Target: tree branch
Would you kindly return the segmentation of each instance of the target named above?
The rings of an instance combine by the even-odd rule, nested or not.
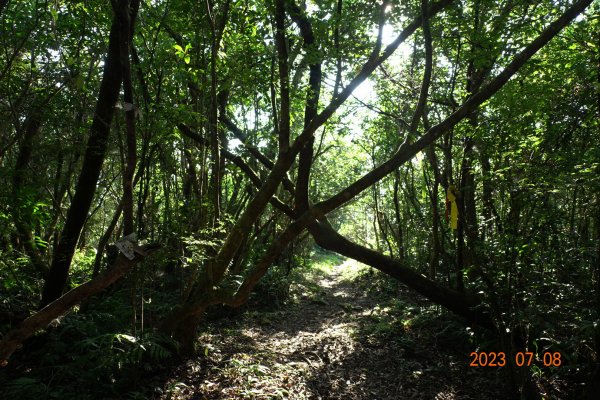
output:
[[[393,171],[393,170],[409,160],[470,114],[474,110],[491,97],[503,87],[533,55],[552,39],[558,32],[566,26],[592,2],[592,0],[580,0],[568,9],[563,15],[553,22],[535,39],[524,49],[518,53],[503,71],[464,102],[462,106],[440,123],[432,127],[413,144],[404,142],[391,158],[344,189],[328,199],[321,202],[316,205],[325,213],[332,211],[350,200],[364,190]]]
[[[280,115],[278,131],[279,145],[279,150],[280,154],[287,153],[289,149],[290,127],[290,101],[289,78],[288,54],[285,31],[285,17],[284,0],[275,0],[275,39],[278,56],[279,77],[280,91]]]
[[[43,329],[53,320],[57,318],[82,301],[101,291],[115,282],[146,257],[138,255],[131,261],[120,253],[113,266],[104,273],[89,281],[71,290],[47,305],[36,313],[28,318],[21,322],[17,328],[7,333],[0,342],[0,366],[7,366],[9,357],[22,346],[23,341],[35,334],[38,330]],[[148,255],[157,250],[159,246],[155,244],[143,246],[143,252]]]

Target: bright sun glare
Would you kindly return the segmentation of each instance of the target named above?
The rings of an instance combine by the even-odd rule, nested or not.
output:
[[[371,79],[367,79],[359,86],[354,90],[353,95],[362,102],[372,102],[377,99],[377,95],[374,83]],[[408,43],[404,42],[398,48],[390,58],[389,62],[394,65],[399,65],[410,56],[412,49]],[[383,29],[382,40],[382,45],[384,48],[393,42],[397,36],[393,26],[386,24]],[[378,34],[378,29],[376,26],[371,33],[374,40]]]

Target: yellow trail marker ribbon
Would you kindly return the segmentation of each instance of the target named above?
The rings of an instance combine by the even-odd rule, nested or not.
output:
[[[447,223],[449,219],[451,229],[456,230],[458,226],[458,206],[456,201],[457,199],[457,188],[453,185],[449,185],[446,196],[446,217]],[[448,219],[448,210],[450,215]]]

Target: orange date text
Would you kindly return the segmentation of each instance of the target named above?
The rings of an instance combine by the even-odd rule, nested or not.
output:
[[[539,358],[532,352],[517,352],[510,359],[517,367],[530,366],[537,358],[544,367],[558,367],[562,365],[562,358],[560,352],[543,352]],[[509,358],[504,352],[471,352],[469,356],[471,358],[470,367],[505,367]]]

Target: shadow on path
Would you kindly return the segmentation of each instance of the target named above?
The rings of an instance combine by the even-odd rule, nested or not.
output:
[[[165,387],[165,399],[330,399],[507,399],[502,372],[495,368],[468,368],[470,352],[474,350],[466,341],[467,334],[457,334],[456,330],[465,330],[447,315],[437,316],[430,308],[426,318],[414,322],[427,303],[416,298],[414,293],[405,290],[399,293],[403,308],[379,306],[377,299],[362,287],[344,280],[340,271],[346,265],[340,265],[331,274],[316,279],[320,289],[312,296],[303,296],[298,303],[274,312],[249,312],[211,324],[211,329],[199,338],[205,357],[201,360],[192,360],[175,372]]]

